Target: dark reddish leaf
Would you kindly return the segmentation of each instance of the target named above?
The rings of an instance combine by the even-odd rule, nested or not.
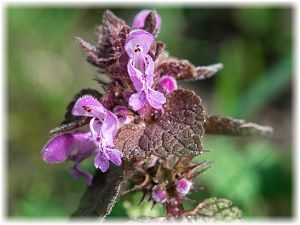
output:
[[[72,214],[72,217],[97,217],[103,220],[111,211],[119,195],[122,179],[123,181],[123,171],[124,171],[122,167],[116,167],[115,170],[110,170],[104,173],[97,171],[96,175],[94,176],[92,185],[89,187],[87,189],[80,201],[78,209]]]
[[[269,135],[271,134],[273,130],[271,127],[267,126],[262,126],[254,123],[248,122],[245,121],[227,117],[218,116],[214,115],[216,116],[211,116],[207,118],[207,120],[205,124],[205,132],[209,134],[219,134],[237,136],[242,136],[261,135]]]
[[[155,12],[151,11],[147,16],[145,19],[144,29],[143,27],[143,29],[152,34],[155,34],[156,32],[156,17]]]
[[[103,15],[102,25],[97,31],[97,47],[99,51],[100,57],[101,58],[109,58],[115,55],[116,50],[114,45],[118,37],[121,30],[126,23],[121,19],[114,15],[111,11],[107,10],[106,10]]]
[[[77,128],[81,127],[89,123],[90,119],[91,118],[85,117],[80,117],[75,121],[67,123],[65,123],[53,129],[49,132],[49,135],[53,135],[62,133],[73,130]]]
[[[180,60],[173,58],[166,58],[162,60],[161,60],[160,64],[157,69],[157,73],[161,76],[165,75],[169,74],[168,75],[172,76],[178,80],[202,80],[208,78],[212,76],[224,67],[223,66],[222,64],[212,64],[214,65],[196,67],[193,65],[187,60]]]
[[[165,47],[165,44],[161,42],[156,42],[152,44],[150,49],[148,53],[154,61],[155,61],[158,57],[163,51]]]
[[[202,153],[201,140],[204,134],[205,112],[201,99],[194,92],[187,90],[180,89],[170,93],[167,97],[167,101],[164,106],[164,114],[157,122],[144,126],[131,124],[122,128],[117,138],[116,143],[117,148],[123,152],[126,157],[138,156],[143,157],[152,155],[157,155],[161,157],[167,157],[168,155],[185,156],[194,156]]]
[[[209,78],[214,75],[223,68],[223,64],[219,63],[215,64],[214,64],[206,66],[202,66],[196,67],[196,70],[194,76],[189,80],[203,80]]]
[[[96,47],[89,43],[85,41],[81,38],[79,37],[75,37],[75,39],[80,45],[86,53],[88,58],[88,62],[96,66],[99,65],[100,58],[98,54],[100,54],[99,53]]]

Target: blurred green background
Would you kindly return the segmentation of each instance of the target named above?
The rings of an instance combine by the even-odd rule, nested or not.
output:
[[[168,51],[174,56],[187,59],[196,65],[205,65],[220,62],[224,63],[224,69],[214,77],[208,80],[192,83],[180,83],[180,85],[196,90],[204,100],[208,113],[232,116],[272,126],[275,132],[272,138],[244,138],[213,136],[205,138],[205,148],[211,150],[196,160],[210,159],[214,161],[212,168],[198,178],[205,190],[199,193],[192,194],[192,198],[200,201],[208,197],[224,197],[230,199],[243,210],[245,218],[291,218],[294,214],[294,193],[292,135],[292,114],[293,12],[291,6],[265,7],[212,8],[199,6],[189,7],[167,7],[150,5],[146,8],[156,8],[162,18],[162,28],[158,39],[166,42]],[[134,16],[140,9],[128,7],[118,8],[108,6],[96,8],[70,7],[24,7],[11,5],[6,7],[6,30],[8,98],[8,161],[6,189],[7,193],[7,216],[11,218],[35,217],[40,218],[67,218],[76,209],[78,202],[86,187],[84,180],[76,181],[69,174],[69,163],[55,165],[45,164],[40,157],[40,150],[49,139],[48,131],[60,123],[63,117],[66,106],[76,92],[84,88],[99,88],[92,79],[97,69],[85,62],[85,55],[74,40],[74,36],[80,36],[90,42],[94,42],[94,28],[100,24],[104,9],[109,8],[118,16],[131,23]],[[128,217],[133,218],[143,215],[162,215],[161,206],[156,206],[150,213],[149,204],[137,205],[141,194],[135,194],[121,198],[109,217]],[[81,165],[93,173],[92,160]]]

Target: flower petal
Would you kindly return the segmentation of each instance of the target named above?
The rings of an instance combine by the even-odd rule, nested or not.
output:
[[[98,118],[94,117],[90,120],[90,125],[89,123],[91,133],[93,138],[93,139],[96,143],[100,141],[96,138],[100,135],[102,126],[102,120],[101,122]],[[102,140],[102,137],[101,138]]]
[[[49,141],[44,147],[41,152],[41,155],[44,161],[48,163],[60,163],[66,160],[73,149],[74,150],[76,147],[76,141],[73,135],[74,134],[66,133],[52,138]]]
[[[101,103],[95,98],[89,95],[84,95],[86,96],[83,96],[77,100],[72,111],[72,114],[76,116],[85,116],[92,117],[97,116],[95,117],[103,118],[105,114],[105,109]]]
[[[166,99],[162,93],[154,90],[150,88],[149,87],[146,97],[148,102],[152,107],[157,109],[161,109],[163,104],[166,102]]]
[[[145,55],[145,63],[146,67],[145,71],[146,79],[146,85],[151,88],[153,84],[154,72],[154,62],[152,58],[148,55]]]
[[[122,162],[121,158],[123,157],[123,153],[120,151],[116,149],[106,148],[105,149],[105,153],[108,159],[116,165],[119,166],[123,163]]]
[[[145,20],[147,16],[148,16],[151,11],[151,10],[146,9],[141,11],[135,16],[135,17],[133,21],[132,27],[135,28],[143,28],[145,24]],[[161,19],[158,13],[155,13],[156,24],[155,27],[158,31],[159,30],[161,25]]]
[[[76,163],[75,165],[71,167],[70,172],[74,178],[78,179],[82,177],[83,177],[89,186],[93,183],[92,182],[93,176],[89,173],[85,171],[82,171],[77,168],[78,165]]]
[[[138,45],[141,52],[139,53],[143,54],[147,54],[154,40],[154,36],[150,33],[144,30],[138,29],[137,29],[130,32],[126,40],[125,49],[127,53],[130,58],[134,58],[136,53],[135,51]]]
[[[92,137],[91,132],[75,131],[73,135],[76,141],[78,150],[76,155],[72,156],[72,158],[71,159],[79,164],[81,161],[94,154],[97,148],[97,146]]]
[[[98,167],[102,172],[106,172],[108,170],[109,166],[109,161],[106,157],[105,155],[101,150],[96,156],[94,160],[94,165],[97,169]]]
[[[137,69],[133,66],[133,61],[134,60],[130,59],[127,65],[128,75],[129,73],[130,78],[133,83],[134,87],[135,87],[136,91],[138,91],[142,90],[143,86],[143,76],[142,72]]]
[[[113,145],[113,139],[115,136],[118,130],[119,126],[118,120],[116,116],[116,115],[109,111],[108,111],[106,116],[103,122],[101,130],[102,135],[104,138],[107,145]]]
[[[129,104],[132,108],[134,111],[138,111],[139,109],[143,107],[146,102],[146,97],[144,92],[142,91],[131,95],[129,99]]]

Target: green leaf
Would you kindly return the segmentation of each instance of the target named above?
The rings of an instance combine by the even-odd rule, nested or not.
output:
[[[213,221],[217,220],[218,221],[227,221],[240,220],[242,217],[242,213],[240,209],[233,205],[233,203],[229,200],[221,198],[220,199],[213,197],[215,198],[210,198],[205,200],[201,203],[194,209],[190,211],[189,212],[185,217],[186,219],[191,220],[196,220]]]

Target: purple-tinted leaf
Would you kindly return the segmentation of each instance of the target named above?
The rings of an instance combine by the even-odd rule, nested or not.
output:
[[[161,24],[161,19],[159,15],[156,11],[153,11],[147,9],[140,11],[135,17],[131,27],[135,28],[142,28],[150,33],[154,34],[155,35],[159,31]]]
[[[50,134],[51,136],[56,134],[60,134],[65,132],[70,131],[83,126],[89,123],[89,122],[91,118],[89,117],[81,117],[76,120],[72,122],[63,123],[63,124],[53,129],[49,132],[49,136]]]
[[[152,34],[155,35],[158,31],[160,27],[160,20],[159,15],[152,11],[151,10],[149,14],[148,12],[148,14],[145,18],[144,26],[143,29]]]
[[[161,157],[165,157],[172,154],[179,156],[194,156],[202,153],[201,140],[204,134],[205,112],[201,99],[193,92],[188,90],[178,89],[167,95],[167,101],[164,106],[164,114],[156,123],[148,124],[147,126],[130,124],[122,128],[116,140],[117,149],[121,150],[124,154],[124,156],[129,158],[135,156],[146,157],[152,154],[157,155]]]
[[[96,65],[98,65],[100,60],[99,53],[96,47],[89,43],[85,41],[81,38],[79,37],[75,37],[75,39],[80,45],[86,53],[88,58],[88,60],[91,64]]]
[[[118,149],[123,152],[124,156],[124,158],[130,158],[135,156],[140,157],[138,156],[144,155],[144,153],[140,146],[139,142],[142,136],[145,129],[145,126],[131,123],[131,124],[124,125],[121,129],[121,130],[117,136],[116,142],[115,144],[117,149]]]
[[[214,115],[216,116],[211,116],[207,118],[207,120],[205,124],[205,132],[209,134],[220,134],[224,135],[241,136],[263,135],[268,135],[272,134],[273,130],[271,127],[267,126],[262,126],[254,123],[248,122],[245,121],[227,117],[218,116]]]
[[[206,66],[202,66],[196,67],[195,75],[189,80],[203,80],[209,78],[214,75],[223,68],[223,64],[219,63],[215,64],[214,64]]]
[[[151,57],[153,60],[154,62],[158,57],[163,51],[165,47],[165,44],[161,42],[156,42],[152,44],[150,49],[148,53]]]
[[[122,167],[117,167],[113,170],[109,169],[107,172],[103,173],[99,171],[94,176],[91,187],[90,185],[81,199],[78,208],[72,215],[72,217],[97,217],[104,221],[106,216],[110,213],[119,195],[122,179],[123,181],[123,171],[124,171]]]
[[[226,221],[241,220],[242,218],[242,213],[240,209],[233,205],[233,204],[230,200],[224,199],[212,198],[210,198],[205,200],[196,207],[196,208],[185,213],[183,220],[196,221],[200,220],[201,221]]]
[[[121,19],[114,15],[111,11],[107,10],[106,10],[103,15],[102,24],[101,28],[99,28],[97,35],[98,43],[97,47],[101,58],[109,58],[115,54],[116,50],[114,45],[122,28],[122,27],[127,24]]]
[[[157,69],[157,73],[161,76],[167,75],[172,76],[178,80],[202,80],[208,78],[212,76],[224,67],[223,66],[222,64],[212,64],[214,65],[196,67],[193,65],[187,60],[180,60],[172,58],[167,58],[163,60],[162,61],[160,65],[159,65]]]

